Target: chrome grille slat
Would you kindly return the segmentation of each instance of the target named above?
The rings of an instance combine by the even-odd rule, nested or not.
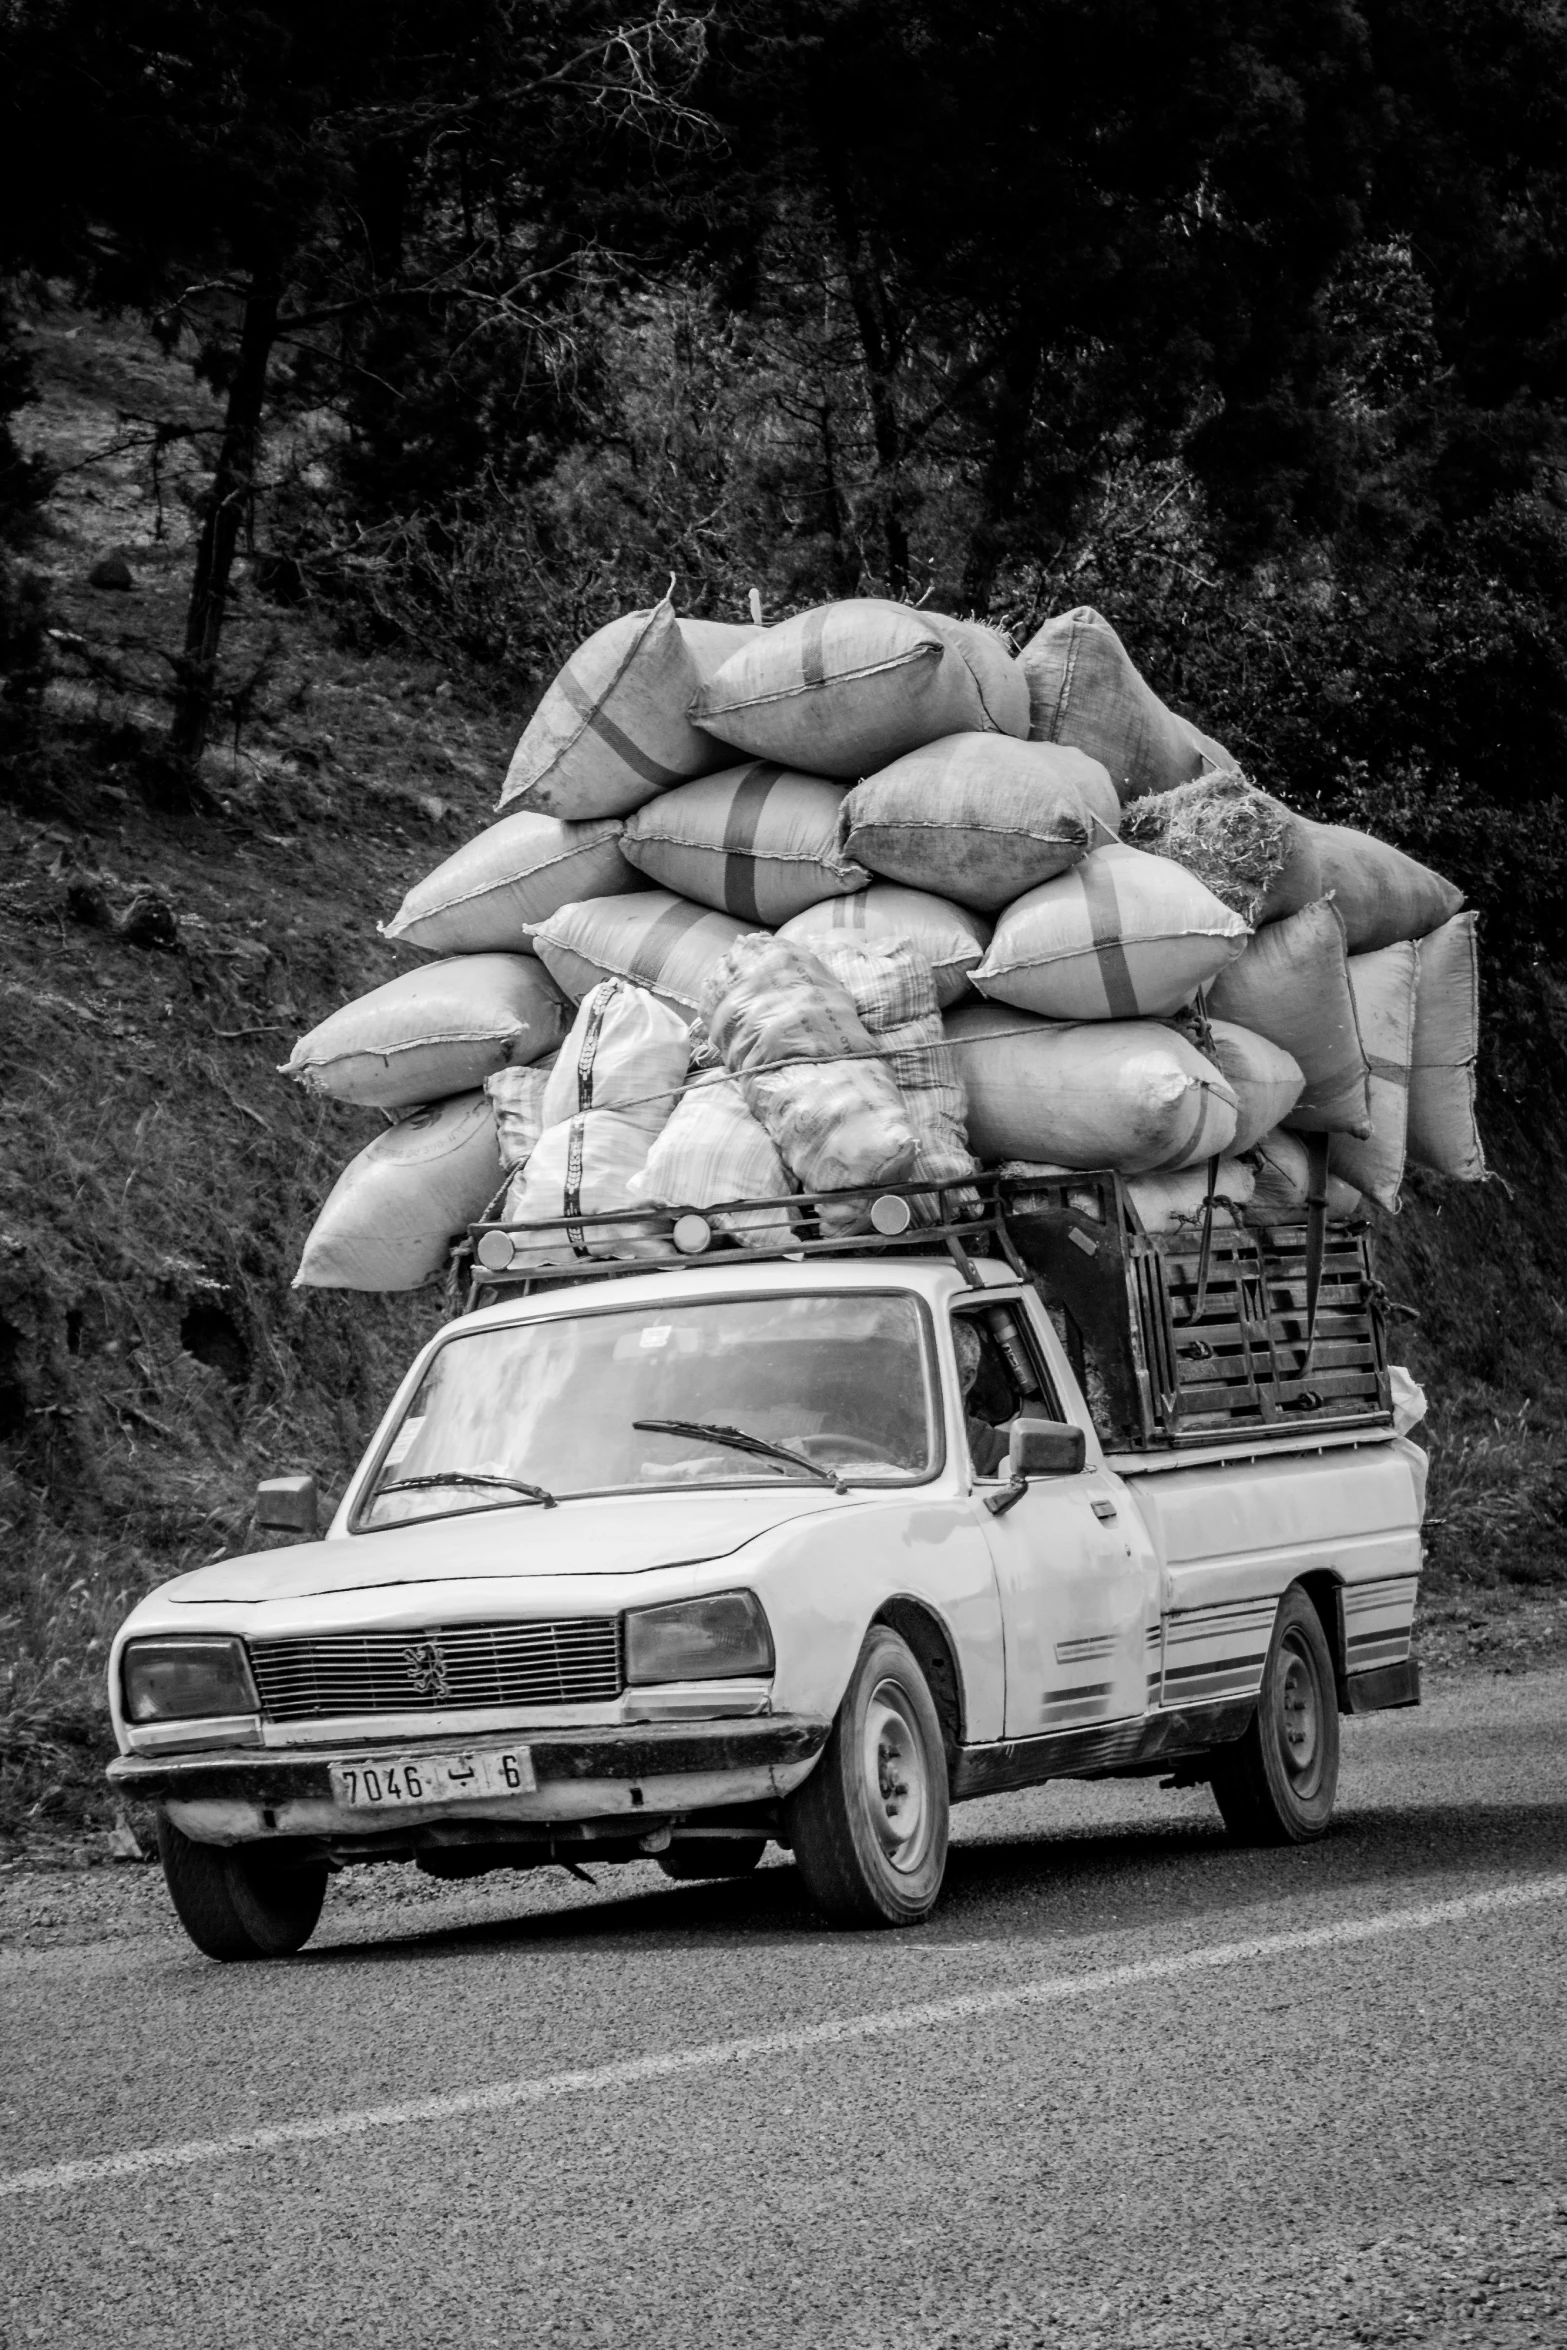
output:
[[[598,1702],[617,1698],[623,1690],[618,1617],[515,1623],[445,1626],[251,1641],[248,1652],[267,1718],[281,1722],[359,1714],[428,1712]],[[440,1685],[420,1687],[420,1678],[430,1681],[428,1649],[439,1650]]]

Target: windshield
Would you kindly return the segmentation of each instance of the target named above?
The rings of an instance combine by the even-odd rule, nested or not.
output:
[[[855,1484],[918,1481],[934,1471],[936,1419],[924,1318],[917,1300],[903,1292],[723,1299],[566,1315],[457,1335],[439,1349],[391,1438],[353,1522],[359,1530],[482,1509],[543,1507],[576,1495],[786,1483],[824,1489],[822,1469]],[[682,1422],[684,1430],[638,1428],[638,1422]],[[797,1460],[764,1450],[784,1446]]]

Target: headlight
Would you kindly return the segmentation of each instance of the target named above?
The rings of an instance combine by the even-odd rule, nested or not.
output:
[[[128,1721],[137,1724],[193,1717],[211,1717],[259,1712],[259,1701],[242,1641],[227,1637],[177,1637],[164,1640],[137,1640],[126,1646],[121,1665],[123,1698]]]
[[[627,1613],[625,1621],[626,1678],[629,1685],[771,1674],[774,1667],[773,1645],[764,1611],[752,1592],[735,1591]]]

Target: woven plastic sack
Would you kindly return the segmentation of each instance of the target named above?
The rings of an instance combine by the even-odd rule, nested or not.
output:
[[[950,736],[904,756],[854,787],[842,809],[842,837],[845,855],[886,879],[941,893],[967,906],[991,913],[1077,863],[1096,844],[1115,837],[1121,808],[1105,771],[1081,752],[1053,745],[1025,743],[1004,735],[968,733]]]
[[[788,1209],[713,1212],[720,1203],[742,1199],[776,1199],[796,1187],[766,1130],[747,1107],[739,1085],[720,1070],[704,1073],[690,1085],[651,1148],[645,1168],[632,1181],[631,1190],[637,1198],[673,1209],[701,1209],[718,1229],[734,1235],[743,1245],[766,1246],[788,1241],[793,1229]]]
[[[1254,1147],[1250,1158],[1256,1174],[1247,1222],[1259,1224],[1295,1221],[1305,1216],[1311,1197],[1309,1147],[1294,1133],[1281,1127],[1261,1139]],[[1324,1195],[1328,1216],[1337,1218],[1355,1215],[1363,1207],[1361,1193],[1329,1169]]]
[[[1324,894],[1330,893],[1344,924],[1349,954],[1355,955],[1423,937],[1457,914],[1463,903],[1463,891],[1390,844],[1354,829],[1305,821],[1317,855]]]
[[[1250,784],[1238,770],[1215,770],[1169,791],[1146,794],[1127,806],[1120,828],[1121,839],[1131,845],[1182,864],[1254,928],[1283,919],[1324,895],[1321,866],[1310,823]]]
[[[1061,1020],[1120,1020],[1168,1015],[1179,1009],[1241,952],[1249,935],[1245,923],[1180,865],[1113,842],[1090,853],[1070,871],[1022,896],[1002,915],[985,958],[972,973],[975,986],[988,997]]]
[[[558,1047],[567,1024],[566,1006],[546,971],[530,956],[483,954],[450,959],[409,970],[336,1011],[297,1044],[282,1071],[309,1089],[366,1106],[394,1109],[424,1104],[470,1090],[502,1066],[533,1062]]]
[[[808,1192],[909,1180],[918,1146],[899,1091],[846,991],[812,953],[795,944],[755,934],[740,941],[708,977],[699,1009],[705,1028],[728,1073],[738,1079],[748,1108],[767,1130],[788,1169]],[[823,1216],[830,1229],[843,1229],[858,1218],[848,1209]]]
[[[985,1165],[1017,1160],[1076,1169],[1115,1169],[1128,1174],[1192,1164],[1231,1151],[1237,1120],[1236,1098],[1221,1074],[1184,1036],[1160,1023],[1058,1024],[1000,1006],[983,1005],[949,1011],[943,1023],[968,1095],[968,1141]]]
[[[486,1212],[501,1185],[502,1173],[493,1110],[483,1092],[471,1092],[417,1111],[377,1135],[344,1169],[310,1230],[293,1286],[397,1293],[416,1289],[445,1271],[451,1241]]]
[[[531,928],[565,904],[638,888],[638,877],[620,853],[620,822],[610,819],[573,824],[525,811],[509,816],[473,838],[407,893],[395,917],[382,927],[384,935],[437,954],[467,954],[493,950],[528,952]]]
[[[1368,1071],[1349,980],[1343,925],[1331,901],[1319,902],[1256,933],[1240,956],[1211,982],[1203,998],[1209,1016],[1231,1021],[1262,1036],[1290,1054],[1301,1068],[1306,1086],[1288,1121],[1295,1130],[1364,1133],[1369,1130]]]
[[[501,1163],[510,1172],[524,1167],[546,1124],[542,1108],[552,1063],[547,1061],[527,1068],[508,1067],[485,1079],[484,1091],[491,1104],[495,1118]]]
[[[815,608],[770,628],[727,660],[698,695],[691,714],[702,726],[744,752],[810,774],[853,780],[940,736],[970,730],[1000,731],[1021,736],[1027,732],[1026,684],[1016,663],[991,633],[879,599],[858,599]]]
[[[628,819],[623,845],[626,859],[652,882],[753,925],[776,926],[822,899],[865,889],[871,875],[839,853],[839,825],[844,786],[762,761],[754,761],[666,792]]]
[[[1390,1213],[1398,1212],[1407,1147],[1407,1127],[1418,959],[1413,943],[1402,942],[1370,954],[1349,957],[1348,967],[1358,1023],[1370,1066],[1369,1095],[1370,1133],[1363,1137],[1335,1134],[1330,1141],[1330,1168]]]
[[[1238,1159],[1293,1111],[1304,1089],[1304,1076],[1295,1057],[1257,1033],[1227,1020],[1211,1019],[1197,1039],[1200,1048],[1219,1070],[1236,1096],[1238,1106],[1237,1129],[1230,1151]]]
[[[1205,1164],[1174,1172],[1154,1173],[1130,1178],[1126,1187],[1145,1231],[1151,1234],[1165,1234],[1202,1227],[1209,1215],[1209,1167]],[[1238,1222],[1252,1198],[1256,1180],[1254,1170],[1233,1154],[1219,1159],[1211,1193],[1214,1228],[1230,1227]]]
[[[510,1190],[506,1211],[508,1222],[548,1222],[557,1227],[533,1239],[514,1238],[511,1265],[518,1269],[538,1269],[609,1256],[664,1260],[677,1254],[670,1240],[637,1224],[590,1227],[573,1220],[647,1203],[636,1195],[634,1183],[646,1165],[651,1139],[648,1129],[631,1116],[609,1109],[595,1109],[546,1127]]]
[[[1149,792],[1166,791],[1201,774],[1209,766],[1228,768],[1235,764],[1221,746],[1168,708],[1142,677],[1113,627],[1092,607],[1080,607],[1047,621],[1020,655],[1030,694],[1030,739],[1074,745],[1105,766],[1123,803]]]
[[[702,683],[697,659],[667,596],[651,608],[628,614],[602,628],[580,646],[548,688],[516,747],[498,803],[572,821],[624,815],[659,791],[726,764],[728,754],[687,715]]]
[[[618,978],[599,983],[584,999],[548,1079],[542,1101],[543,1123],[547,1129],[583,1113],[605,1110],[620,1113],[652,1140],[672,1114],[686,1075],[690,1043],[688,1022],[649,992]]]
[[[911,1181],[956,1185],[979,1171],[966,1137],[967,1100],[955,1055],[946,1043],[931,973],[913,948],[902,941],[874,946],[829,935],[815,941],[811,952],[846,990],[898,1086],[917,1144]],[[915,1198],[910,1204],[916,1222],[940,1222],[944,1213],[977,1214],[979,1198],[970,1191],[943,1200]]]
[[[813,952],[820,937],[843,937],[870,945],[902,940],[911,945],[931,972],[939,1006],[946,1008],[970,992],[970,972],[983,956],[993,931],[989,921],[939,895],[878,881],[854,896],[823,901],[780,927],[780,938],[803,941]]]
[[[708,974],[749,927],[738,920],[665,891],[640,890],[632,894],[565,906],[534,930],[532,949],[568,998],[577,1003],[605,977],[623,977],[649,990],[690,1020]]]
[[[1418,977],[1409,1089],[1408,1156],[1417,1163],[1462,1181],[1484,1180],[1487,1166],[1475,1116],[1475,1083],[1479,1014],[1476,918],[1471,912],[1457,915],[1418,943]]]

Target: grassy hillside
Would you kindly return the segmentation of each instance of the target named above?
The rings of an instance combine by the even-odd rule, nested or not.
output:
[[[167,653],[179,641],[192,483],[165,449],[156,479],[142,416],[200,402],[188,379],[132,334],[57,313],[39,325],[41,403],[23,423],[62,474],[36,567],[48,575],[57,654],[38,745],[6,774],[0,824],[0,1844],[93,1853],[109,1820],[101,1666],[114,1624],[150,1585],[250,1540],[249,1501],[258,1474],[308,1464],[336,1491],[414,1344],[442,1311],[438,1293],[385,1301],[289,1290],[301,1242],[322,1195],[377,1120],[302,1097],[274,1070],[298,1032],[400,965],[374,929],[412,881],[487,819],[527,690],[397,657],[344,651],[327,616],[266,601],[254,567],[243,576],[228,652],[240,689],[229,741],[207,761],[211,808],[194,816],[160,810],[154,743]],[[1567,1297],[1567,1240],[1558,1223],[1560,1144],[1526,1102],[1492,1103],[1488,1134],[1502,1181],[1475,1192],[1423,1180],[1381,1253],[1403,1354],[1431,1393],[1434,1472],[1425,1654],[1516,1664],[1567,1641],[1567,1391],[1557,1359]],[[119,593],[87,584],[94,561],[119,547],[136,584]],[[277,462],[310,463],[307,433]]]

